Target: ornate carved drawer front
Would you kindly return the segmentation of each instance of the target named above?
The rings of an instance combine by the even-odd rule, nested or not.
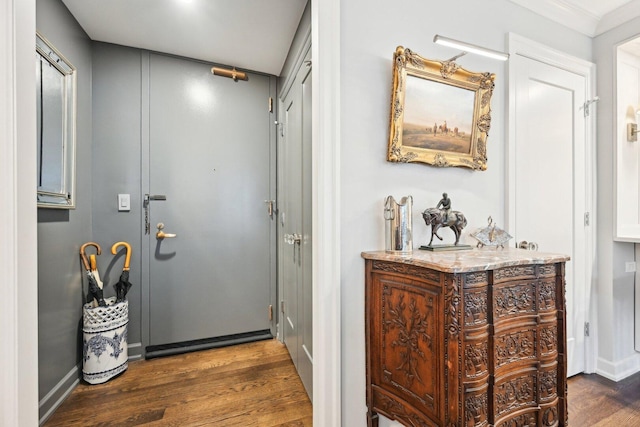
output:
[[[488,291],[485,285],[485,287],[470,289],[466,290],[464,296],[464,318],[465,326],[469,327],[486,325],[488,320],[487,304],[488,300]]]
[[[550,279],[545,279],[541,280],[538,284],[538,308],[540,312],[552,311],[557,309],[556,300],[556,288],[555,277]]]
[[[536,272],[536,267],[533,265],[526,265],[524,266],[519,266],[496,269],[493,273],[493,283],[496,284],[508,281],[521,280],[534,279],[537,277]]]
[[[471,427],[480,427],[489,425],[489,403],[488,386],[485,384],[480,384],[476,387],[469,385],[465,386],[464,395],[464,426]]]
[[[538,426],[538,410],[534,409],[518,414],[503,419],[496,423],[496,427],[533,427]]]
[[[496,370],[510,364],[536,363],[538,359],[538,346],[537,329],[536,325],[528,325],[530,326],[512,328],[496,333],[494,337],[494,357]]]
[[[494,412],[497,420],[498,419],[514,412],[529,408],[538,408],[538,377],[535,367],[523,372],[496,380],[494,387]]]
[[[511,282],[505,284],[495,285],[493,291],[493,309],[494,323],[511,318],[515,316],[530,315],[537,315],[536,293],[537,287],[535,281],[518,281],[513,283]]]

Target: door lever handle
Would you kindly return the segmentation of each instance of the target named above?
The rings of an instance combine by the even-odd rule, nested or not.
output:
[[[159,223],[158,222],[157,227],[158,230],[156,234],[156,239],[161,240],[165,238],[173,238],[177,237],[177,234],[173,233],[166,233],[163,231],[164,227],[164,223]]]

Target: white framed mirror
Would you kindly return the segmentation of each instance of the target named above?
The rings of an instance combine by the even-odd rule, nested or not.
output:
[[[37,32],[36,43],[36,93],[37,115],[37,189],[38,207],[70,209],[75,209],[75,156],[76,100],[76,68],[45,38]]]

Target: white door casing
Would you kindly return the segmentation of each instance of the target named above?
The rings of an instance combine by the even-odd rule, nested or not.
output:
[[[568,376],[584,371],[592,372],[594,368],[593,346],[585,336],[584,327],[589,318],[589,305],[591,289],[591,267],[593,260],[593,247],[595,216],[593,210],[593,166],[595,106],[592,102],[587,115],[584,102],[593,98],[595,66],[510,33],[509,38],[510,57],[509,70],[509,132],[508,197],[507,227],[514,234],[516,242],[527,240],[537,243],[540,251],[570,254],[571,259],[566,265],[566,291]]]

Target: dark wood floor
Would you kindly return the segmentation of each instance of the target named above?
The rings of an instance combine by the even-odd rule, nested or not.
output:
[[[176,426],[279,426],[304,427],[312,425],[312,407],[284,346],[275,339],[236,346],[144,361],[132,362],[124,374],[102,385],[80,384],[44,426]],[[623,427],[640,426],[640,373],[616,383],[596,375],[579,375],[570,379],[568,385],[569,419],[571,427]]]
[[[236,346],[130,363],[128,369],[120,376],[100,385],[80,384],[44,425],[45,427],[64,426],[214,426],[257,426],[261,427],[276,426],[306,427],[312,425],[312,409],[311,404],[285,347],[275,339]]]
[[[602,427],[635,427],[640,426],[640,372],[617,383],[596,375],[579,375],[568,379],[569,425],[579,427],[587,426]]]

